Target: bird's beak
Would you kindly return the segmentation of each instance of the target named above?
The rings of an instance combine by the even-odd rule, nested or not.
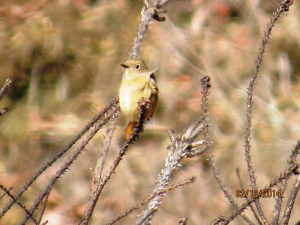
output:
[[[121,64],[122,67],[126,69],[127,68],[129,68],[127,65],[123,64]]]

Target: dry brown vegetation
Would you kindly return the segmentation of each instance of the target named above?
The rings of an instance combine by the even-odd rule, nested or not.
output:
[[[0,108],[7,107],[11,110],[0,117],[0,183],[14,194],[24,185],[39,168],[66,146],[85,125],[110,102],[117,93],[122,73],[121,64],[127,59],[138,26],[143,1],[125,0],[106,1],[86,0],[28,0],[0,1],[0,85],[9,77],[12,81],[11,86],[1,102]],[[277,1],[231,0],[183,0],[170,2],[163,8],[167,10],[165,22],[153,21],[142,44],[139,56],[145,60],[150,68],[158,67],[159,106],[154,116],[147,124],[137,143],[131,146],[104,189],[93,214],[92,224],[106,224],[148,197],[168,154],[169,137],[167,133],[169,129],[174,129],[176,135],[181,133],[202,114],[200,80],[204,76],[209,75],[212,81],[208,99],[211,147],[222,178],[234,198],[236,189],[241,189],[235,170],[239,168],[245,189],[251,189],[244,149],[247,89],[266,25],[278,5]],[[300,122],[299,112],[300,106],[300,34],[299,30],[300,4],[295,1],[287,16],[283,15],[273,30],[254,91],[252,124],[251,155],[258,187],[262,189],[287,168],[289,157],[299,138]],[[200,156],[183,160],[170,183],[175,184],[192,176],[196,177],[197,181],[171,191],[165,196],[152,224],[177,224],[181,216],[189,217],[187,224],[207,224],[221,215],[230,215],[234,210],[220,189],[209,166],[207,152]],[[105,126],[89,143],[83,152],[54,186],[50,194],[42,222],[48,220],[50,225],[63,224],[78,224],[84,213],[89,196],[96,163],[106,132]],[[19,201],[29,208],[51,178],[73,152],[69,152],[57,161],[38,178]],[[127,121],[120,113],[104,169],[107,170],[125,141],[123,133]],[[0,221],[0,225],[18,224],[25,216],[24,210],[15,204]],[[261,201],[266,217],[272,221],[275,199],[270,197]],[[289,224],[295,224],[299,219],[300,201],[297,197]],[[115,224],[133,224],[143,207],[121,220]],[[4,195],[0,200],[0,208],[4,207],[11,199]],[[247,224],[241,217],[237,217],[232,224]],[[245,212],[250,218],[254,218],[248,207]],[[236,198],[239,204],[245,203],[244,199]],[[289,181],[291,187],[294,181]]]

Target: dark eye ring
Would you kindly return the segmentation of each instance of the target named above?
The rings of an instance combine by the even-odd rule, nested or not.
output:
[[[140,65],[138,63],[135,67],[136,69],[140,69]]]

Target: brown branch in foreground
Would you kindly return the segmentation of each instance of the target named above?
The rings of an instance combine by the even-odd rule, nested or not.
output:
[[[295,202],[295,200],[299,191],[300,185],[300,175],[298,175],[295,183],[294,184],[292,189],[287,204],[283,217],[280,223],[281,224],[288,224],[289,220],[290,220],[290,216]]]
[[[40,225],[47,225],[49,221],[47,219],[45,222]]]
[[[25,206],[23,204],[16,200],[12,193],[11,193],[9,189],[7,189],[2,185],[0,183],[0,188],[4,191],[7,196],[8,196],[20,206],[25,212],[33,221],[35,224],[39,224],[38,222]]]
[[[94,208],[95,207],[99,197],[98,193],[98,189],[100,189],[102,184],[102,173],[104,164],[111,142],[115,128],[115,122],[117,121],[114,121],[108,124],[107,134],[106,132],[103,148],[102,151],[99,156],[97,162],[95,169],[94,176],[91,189],[90,194],[89,202],[87,204],[85,214],[83,218],[88,218],[89,220],[92,214],[90,213],[93,212]]]
[[[192,177],[188,179],[180,182],[177,184],[171,186],[164,189],[163,189],[157,193],[156,193],[150,197],[144,200],[140,203],[126,212],[109,223],[106,225],[111,225],[117,222],[131,213],[135,210],[144,205],[154,198],[159,195],[164,194],[179,187],[189,184],[193,183],[196,181],[196,177]]]
[[[287,179],[281,181],[282,186],[279,190],[281,194],[280,195],[276,200],[276,202],[274,212],[274,216],[272,222],[272,224],[278,224],[283,202],[284,196],[285,191],[286,193],[287,183]],[[289,220],[291,211],[292,211],[292,207],[294,203],[296,197],[299,190],[296,186],[298,182],[296,182],[291,192],[288,200],[286,206],[285,212],[283,215],[281,223],[283,224],[287,222]],[[300,147],[300,141],[298,140],[296,145],[293,150],[289,160],[288,162],[290,166],[297,165],[296,159],[299,153]],[[295,169],[294,174],[299,174],[297,169]]]
[[[298,139],[296,146],[294,148],[290,157],[290,160],[288,161],[289,165],[290,163],[291,165],[296,163],[296,159],[300,151],[300,142]]]
[[[12,82],[11,79],[7,79],[5,83],[2,87],[0,91],[0,101],[2,99],[5,93]]]
[[[208,121],[207,114],[208,116],[207,102],[208,90],[210,87],[210,78],[211,77],[207,76],[200,80],[202,88],[202,108],[204,113],[204,117],[206,122],[206,124],[204,124],[204,137],[205,143],[209,157],[208,158],[211,168],[219,186],[223,192],[225,196],[237,211],[239,207],[235,200],[229,193],[229,192],[223,183],[223,182],[220,176],[219,170],[214,160],[214,157],[212,153],[212,149],[210,147],[211,143],[209,139]],[[251,224],[251,221],[245,215],[241,215],[244,220],[250,224]]]
[[[7,79],[5,83],[2,87],[0,91],[0,100],[2,99],[5,93],[12,82],[11,79]],[[0,111],[0,116],[1,116],[10,110],[6,107],[4,108]]]
[[[200,119],[192,124],[191,125],[184,134],[179,136],[179,138],[175,138],[172,131],[169,132],[169,135],[171,143],[168,147],[168,156],[164,167],[158,175],[156,182],[156,186],[152,189],[152,195],[161,191],[166,188],[173,175],[173,172],[177,170],[178,166],[182,158],[186,157],[197,156],[201,154],[207,150],[207,146],[200,148],[198,147],[201,145],[203,146],[204,142],[203,140],[199,142],[194,143],[194,141],[199,134],[204,128],[205,119],[203,115],[201,115]],[[162,195],[158,195],[151,200],[148,204],[146,208],[137,219],[136,222],[137,225],[144,224],[142,225],[150,224],[154,215],[158,208],[161,203]],[[209,82],[207,82],[206,86],[201,88],[209,89],[210,85]],[[193,153],[197,152],[197,154]]]
[[[0,111],[0,116],[1,116],[10,110],[6,107],[4,108]]]
[[[208,125],[209,120],[207,116],[208,116],[208,109],[207,104],[208,96],[209,92],[208,91],[210,87],[210,78],[211,77],[207,76],[200,80],[202,89],[202,105],[203,115],[205,119],[204,128],[204,139],[208,154],[208,158],[210,166],[217,181],[219,186],[223,192],[225,196],[236,209],[238,209],[238,206],[225,187],[219,174],[219,171],[214,160],[214,156],[213,156],[211,147],[210,147],[212,143],[210,141]],[[218,218],[223,222],[223,217]],[[218,219],[216,220],[218,223]],[[211,222],[214,223],[214,222],[215,221]]]
[[[247,207],[257,199],[261,197],[258,196],[257,197],[253,197],[247,200],[247,202],[243,204],[244,205],[238,207],[238,209],[229,216],[228,217],[222,216],[214,220],[210,223],[211,225],[222,224],[227,224],[232,221],[234,220],[234,218],[241,214]],[[298,169],[299,165],[295,164],[294,165],[290,165],[288,169],[283,172],[279,177],[274,179],[268,186],[264,188],[264,190],[268,190],[270,189],[279,183],[283,180],[287,179],[292,175],[294,174],[297,169]]]
[[[242,180],[240,172],[240,171],[237,167],[236,172],[240,186],[241,191],[242,190],[245,190]],[[243,218],[248,224],[255,225],[255,223],[254,223],[243,213],[241,213],[241,215]],[[255,217],[258,222],[259,220],[259,218],[256,212],[251,204],[250,203],[250,208]]]
[[[94,180],[93,178],[92,188],[92,192],[95,191],[96,187],[99,183],[99,182],[102,178],[102,173],[104,166],[105,161],[108,153],[115,127],[115,123],[116,121],[111,122],[113,123],[108,123],[108,127],[104,142],[103,148],[99,155],[95,169]]]
[[[274,215],[271,224],[278,224],[279,222],[280,215],[282,207],[282,205],[287,186],[287,181],[288,180],[284,179],[277,185],[279,188],[280,184],[281,186],[278,191],[280,192],[280,195],[277,199],[276,197],[276,202],[274,208]]]
[[[209,85],[210,78],[207,76],[200,80],[202,88],[202,110],[203,108],[206,123],[204,127],[205,127],[204,131],[205,141],[206,149],[207,147],[208,157],[209,163],[215,177],[219,186],[223,192],[225,196],[236,209],[238,209],[238,206],[236,202],[229,193],[224,184],[220,176],[218,167],[217,166],[214,160],[214,157],[212,153],[212,149],[210,148],[211,144],[210,140],[209,139],[208,122],[208,118],[207,117],[208,113],[207,104],[208,88],[210,88],[210,83]]]
[[[48,192],[45,197],[44,200],[41,211],[40,216],[39,214],[38,224],[40,224],[42,220],[42,218],[45,212],[47,205],[50,193],[51,192]]]
[[[81,132],[70,142],[68,146],[67,146],[60,152],[55,156],[40,169],[23,187],[17,194],[15,198],[17,201],[23,194],[40,175],[55,162],[65,154],[82,136],[99,120],[105,118],[106,113],[112,108],[115,107],[116,112],[117,111],[121,109],[119,109],[118,100],[115,98],[108,104],[106,108],[101,111]],[[0,213],[0,219],[2,218],[15,202],[14,200],[11,200],[4,208]]]
[[[4,190],[4,193],[0,196],[0,200],[5,196],[7,195]],[[11,188],[7,189],[2,185],[0,183],[0,185],[6,189],[6,190],[10,191],[14,188],[13,187],[9,187]]]
[[[184,135],[180,135],[180,138],[175,138],[171,130],[169,134],[171,140],[171,144],[168,148],[169,152],[164,167],[158,175],[158,177],[156,181],[156,185],[152,191],[151,196],[154,196],[148,203],[146,208],[136,220],[136,224],[140,225],[141,224],[149,224],[151,221],[161,202],[162,194],[155,194],[160,192],[165,189],[166,189],[169,182],[173,176],[173,172],[177,170],[178,166],[182,158],[187,157],[193,150],[199,154],[193,156],[197,156],[205,152],[206,148],[204,147],[199,150],[199,146],[194,148],[191,146],[194,146],[191,140],[195,139],[199,133],[190,132],[192,131],[201,132],[202,123],[193,123]]]
[[[50,192],[56,181],[60,178],[62,174],[66,172],[66,171],[70,166],[77,158],[82,151],[83,151],[85,147],[89,142],[102,127],[103,125],[108,123],[108,121],[112,119],[116,119],[119,113],[118,107],[117,107],[111,111],[101,122],[95,124],[95,126],[87,136],[76,150],[65,163],[56,173],[51,179],[44,191],[40,194],[39,198],[35,201],[30,210],[32,214],[38,207],[41,202]],[[22,222],[19,225],[24,224],[28,221],[29,217],[27,215]]]
[[[281,221],[282,224],[287,224],[289,220],[296,197],[299,191],[300,183],[299,171],[297,167],[294,171],[294,174],[298,175],[298,176],[295,183],[294,184],[292,189],[288,200],[287,203],[284,214]],[[298,165],[296,162],[296,157],[298,156],[300,149],[300,141],[297,141],[297,143],[292,152],[292,153],[288,162],[291,165],[289,166]],[[278,211],[277,207],[276,210]]]
[[[288,11],[291,4],[291,0],[282,0],[277,10],[273,15],[270,21],[267,25],[259,50],[258,56],[253,70],[253,76],[250,81],[247,91],[247,98],[246,105],[247,103],[246,115],[246,119],[245,142],[245,152],[247,165],[248,169],[249,177],[251,184],[252,190],[257,190],[256,179],[254,170],[252,164],[250,153],[251,126],[252,111],[253,99],[252,101],[255,82],[258,76],[259,71],[262,64],[263,59],[267,44],[270,38],[271,32],[276,23],[279,19],[282,14]],[[268,223],[260,204],[259,200],[258,198],[255,202],[256,207],[263,223]]]
[[[144,123],[147,110],[147,103],[146,105],[140,104],[139,121],[135,128],[134,127],[133,133],[130,138],[126,141],[119,153],[117,157],[112,164],[105,177],[99,181],[99,183],[96,187],[95,191],[92,193],[94,200],[89,202],[86,208],[84,216],[80,222],[79,224],[83,225],[87,225],[90,223],[93,212],[95,208],[97,202],[103,189],[107,182],[111,177],[113,173],[116,169],[131,144],[132,144],[139,139],[139,135],[143,130]]]

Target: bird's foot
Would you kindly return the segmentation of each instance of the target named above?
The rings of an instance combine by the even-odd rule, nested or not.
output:
[[[146,106],[147,110],[148,108],[149,110],[150,106],[151,103],[149,99],[141,98],[138,102],[139,107]]]

